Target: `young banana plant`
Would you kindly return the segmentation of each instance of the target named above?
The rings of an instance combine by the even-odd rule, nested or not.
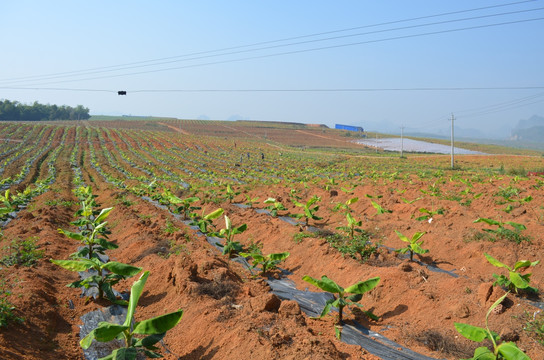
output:
[[[150,358],[157,358],[162,357],[155,345],[165,336],[166,332],[176,326],[182,318],[183,312],[181,309],[174,312],[159,316],[146,320],[135,322],[134,317],[136,307],[144,287],[149,275],[149,271],[145,271],[142,275],[132,286],[131,291],[126,318],[125,322],[121,325],[105,322],[100,322],[97,327],[80,341],[80,345],[83,349],[87,349],[91,346],[93,339],[102,342],[108,342],[117,338],[122,338],[125,342],[125,347],[113,350],[111,354],[99,360],[132,360],[136,359],[139,353]],[[137,335],[147,335],[143,338],[138,340]]]
[[[377,210],[377,214],[381,214],[392,213],[392,211],[384,208],[379,204],[372,200],[371,199],[371,203],[373,207]]]
[[[119,281],[135,275],[140,272],[142,268],[129,265],[113,261],[107,263],[103,263],[97,258],[86,259],[82,258],[76,260],[51,260],[51,262],[65,269],[73,271],[87,271],[92,269],[96,274],[81,280],[75,281],[66,286],[76,288],[83,287],[88,288],[93,287],[97,287],[98,291],[98,299],[102,300],[105,295],[113,303],[123,305],[127,305],[126,301],[117,299],[113,292],[112,286],[118,283]]]
[[[85,246],[80,250],[70,256],[77,258],[82,258],[86,257],[90,259],[98,257],[98,254],[104,254],[105,251],[109,249],[114,249],[118,247],[116,244],[108,241],[104,238],[107,232],[105,227],[107,223],[105,220],[108,216],[113,208],[112,207],[103,209],[94,218],[94,212],[88,202],[84,201],[82,203],[82,208],[77,214],[81,215],[80,219],[70,223],[84,229],[78,233],[77,233],[62,229],[58,229],[59,233],[63,234],[70,238],[81,242]]]
[[[303,210],[303,214],[292,214],[291,216],[299,219],[304,218],[305,222],[305,226],[308,227],[310,219],[317,220],[323,219],[315,214],[319,209],[319,205],[313,206],[316,202],[321,201],[321,198],[315,195],[310,199],[304,204],[297,201],[292,201],[297,207],[301,207]]]
[[[506,287],[510,291],[514,291],[517,295],[520,289],[523,290],[536,293],[539,290],[529,285],[531,273],[520,274],[517,270],[523,270],[538,265],[540,261],[539,260],[532,262],[525,260],[517,261],[513,268],[512,268],[496,259],[487,253],[483,253],[490,263],[496,267],[508,269],[509,277],[502,275],[493,274],[493,276],[496,280],[494,285],[498,284],[498,285]]]
[[[233,254],[241,252],[243,248],[240,242],[234,240],[234,235],[242,233],[247,229],[247,225],[243,224],[237,227],[233,227],[230,219],[225,214],[225,228],[220,230],[219,237],[224,238],[226,243],[223,246],[223,255],[228,255],[230,258]]]
[[[204,234],[212,234],[214,233],[210,231],[210,227],[214,227],[213,222],[216,219],[223,215],[224,211],[222,208],[219,208],[208,214],[198,218],[193,219],[193,220],[190,225],[194,225],[199,227],[200,231]]]
[[[343,309],[347,306],[355,306],[362,307],[362,305],[358,303],[362,298],[363,294],[373,289],[378,285],[380,278],[376,277],[363,281],[358,282],[344,289],[335,282],[323,274],[321,280],[308,276],[304,276],[303,280],[333,295],[333,299],[328,300],[319,318],[323,317],[331,311],[332,307],[336,307],[339,311],[338,324],[342,324],[343,318]],[[378,317],[370,311],[362,311],[373,320],[378,320]]]
[[[347,232],[351,239],[354,239],[355,233],[356,232],[362,233],[364,231],[358,227],[362,226],[362,220],[358,221],[350,214],[352,213],[347,212],[346,215],[348,226],[345,226],[337,227],[337,229]]]
[[[288,210],[280,202],[273,198],[269,198],[262,203],[267,204],[271,204],[265,208],[270,211],[270,213],[273,217],[277,217],[278,215],[278,211],[283,211]]]
[[[227,184],[226,190],[225,192],[225,196],[229,203],[231,203],[234,198],[241,193],[239,192],[235,192],[230,185],[231,184]]]
[[[261,275],[265,275],[268,271],[276,269],[277,265],[289,257],[290,253],[289,252],[277,253],[272,253],[265,256],[259,253],[243,253],[243,252],[239,254],[244,257],[250,257],[254,260],[250,268],[253,269],[260,265],[261,265]]]
[[[493,346],[493,352],[485,346],[479,347],[475,350],[473,358],[470,360],[497,360],[501,359],[508,360],[532,360],[512,342],[504,342],[499,344],[500,336],[496,333],[490,330],[488,324],[488,318],[491,312],[501,303],[502,303],[508,294],[507,292],[491,306],[488,311],[485,318],[485,328],[484,328],[462,323],[454,323],[456,330],[467,339],[478,342],[482,342],[484,340],[490,340]]]
[[[419,254],[424,254],[429,252],[429,250],[421,248],[421,244],[422,246],[424,240],[418,241],[426,232],[417,232],[413,235],[411,239],[408,238],[401,233],[399,231],[395,230],[396,233],[401,240],[409,244],[407,247],[395,250],[395,251],[405,255],[406,252],[410,252],[410,261],[413,261],[413,257],[414,253]]]
[[[201,209],[197,206],[193,206],[191,205],[201,199],[197,197],[192,197],[181,199],[168,191],[163,194],[163,197],[166,197],[170,203],[176,206],[174,212],[182,215],[183,221],[189,218],[192,211]]]

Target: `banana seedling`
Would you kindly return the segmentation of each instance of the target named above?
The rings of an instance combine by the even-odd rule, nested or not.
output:
[[[333,298],[327,301],[325,306],[322,312],[318,318],[322,318],[330,312],[333,307],[335,307],[339,310],[338,324],[341,325],[343,321],[343,309],[347,306],[355,306],[362,307],[362,305],[358,303],[362,298],[363,294],[373,289],[378,285],[380,278],[376,277],[363,281],[359,282],[344,289],[335,282],[323,274],[321,280],[308,276],[304,276],[303,280],[323,290],[332,294]],[[374,320],[378,320],[378,317],[370,311],[363,311],[368,317]],[[340,331],[336,328],[337,337],[340,338]]]
[[[392,211],[384,208],[380,205],[374,201],[371,200],[372,206],[377,210],[377,214],[393,213],[392,212]]]
[[[222,245],[223,249],[222,254],[231,257],[233,254],[241,252],[243,248],[240,242],[234,240],[234,235],[242,233],[247,229],[247,225],[243,224],[237,227],[233,227],[230,219],[225,214],[225,228],[220,230],[219,237],[224,238],[226,244]]]
[[[6,218],[8,214],[16,210],[17,206],[13,203],[12,198],[10,195],[10,191],[8,188],[3,195],[0,195],[0,202],[2,202],[3,206],[0,210],[0,216],[1,220]]]
[[[352,188],[347,188],[341,187],[341,191],[345,192],[347,194],[352,194],[354,190],[357,186],[357,184],[356,184],[351,187]]]
[[[225,198],[228,199],[229,203],[231,203],[234,198],[241,193],[239,192],[235,192],[230,185],[231,184],[227,184],[226,190],[225,193]]]
[[[508,294],[507,292],[491,306],[488,311],[485,318],[485,328],[484,328],[462,323],[454,323],[456,330],[467,339],[478,342],[481,342],[486,339],[491,341],[493,346],[493,351],[485,346],[479,347],[475,350],[473,358],[470,360],[497,360],[501,359],[508,360],[532,360],[512,342],[505,342],[498,344],[500,340],[500,336],[496,333],[490,330],[488,324],[488,318],[490,314],[498,305],[502,303]]]
[[[80,258],[86,257],[90,259],[98,257],[98,254],[104,254],[105,251],[109,249],[114,249],[118,247],[117,245],[105,239],[106,235],[108,232],[106,228],[107,221],[105,220],[113,208],[112,207],[103,209],[94,218],[94,213],[88,202],[84,201],[82,203],[82,208],[76,214],[80,214],[82,218],[70,223],[83,228],[81,232],[77,233],[62,229],[58,229],[59,233],[63,234],[70,238],[81,242],[84,246],[81,250],[71,255],[71,257]]]
[[[512,269],[507,265],[499,261],[487,253],[483,253],[491,264],[497,267],[507,269],[509,273],[509,277],[502,275],[493,274],[493,276],[496,280],[493,285],[498,285],[506,287],[510,291],[514,291],[517,295],[520,289],[523,290],[536,293],[539,290],[529,285],[531,273],[521,274],[517,270],[523,270],[538,265],[540,261],[539,260],[532,262],[525,260],[517,261]]]
[[[437,215],[443,215],[444,213],[444,209],[441,208],[435,211],[433,210],[429,210],[425,208],[421,208],[420,207],[419,212],[426,214],[416,218],[417,221],[427,221],[431,222],[434,216]]]
[[[193,220],[190,225],[197,226],[199,227],[200,231],[204,234],[214,234],[210,231],[209,227],[214,227],[213,222],[216,219],[223,215],[224,211],[222,208],[219,208],[214,211],[204,216],[204,212],[203,212],[201,217],[195,218]]]
[[[319,209],[319,205],[313,206],[316,202],[321,201],[321,198],[315,195],[304,204],[297,201],[292,201],[296,206],[303,208],[304,213],[300,214],[292,214],[291,216],[295,218],[300,219],[304,218],[305,227],[309,226],[309,219],[317,220],[321,220],[322,218],[317,216],[316,213]]]
[[[281,203],[274,198],[269,198],[262,203],[267,204],[271,204],[264,209],[268,209],[273,217],[277,217],[278,215],[278,211],[283,211],[288,210]]]
[[[191,197],[182,199],[172,194],[167,190],[164,195],[172,205],[176,206],[173,212],[182,215],[182,219],[185,220],[189,218],[192,211],[198,210],[201,208],[197,206],[192,206],[192,204],[200,200],[198,197]]]
[[[134,317],[136,307],[144,287],[149,275],[149,271],[145,271],[142,275],[132,286],[130,298],[128,304],[128,308],[125,322],[121,325],[107,322],[100,322],[97,327],[80,341],[80,345],[83,349],[87,349],[91,346],[93,339],[102,342],[108,342],[117,338],[125,339],[125,347],[113,350],[111,354],[98,360],[135,360],[140,353],[150,358],[157,358],[162,357],[155,345],[165,336],[166,332],[176,326],[182,318],[183,312],[181,309],[174,312],[159,316],[146,320],[135,322]],[[135,335],[145,335],[147,336],[139,340]]]
[[[397,252],[403,254],[410,251],[410,261],[413,261],[413,257],[414,253],[419,254],[424,254],[430,251],[427,249],[422,249],[421,246],[424,240],[418,241],[426,232],[417,232],[413,235],[411,239],[408,238],[401,233],[399,231],[395,230],[396,233],[401,240],[410,244],[407,247],[395,250]]]
[[[346,218],[348,223],[348,226],[343,226],[335,228],[346,232],[350,237],[352,239],[354,238],[355,232],[363,233],[363,230],[359,228],[362,224],[362,220],[358,221],[356,221],[354,217],[350,214],[352,213],[347,212],[346,214]]]
[[[87,259],[81,258],[77,260],[55,260],[51,259],[51,262],[65,269],[72,271],[83,271],[94,270],[97,275],[92,275],[84,279],[73,282],[66,286],[76,288],[83,287],[88,288],[93,287],[97,287],[98,291],[98,299],[102,300],[104,296],[113,303],[123,305],[127,305],[126,301],[117,299],[113,292],[112,286],[118,283],[119,281],[135,275],[140,272],[142,268],[129,265],[113,261],[107,263],[103,263],[97,258]]]
[[[289,257],[290,253],[288,252],[284,252],[282,253],[272,253],[265,256],[259,253],[240,253],[240,255],[246,258],[250,256],[253,260],[251,267],[252,270],[261,264],[261,275],[263,275],[269,271],[276,269],[277,265]]]
[[[328,191],[332,188],[332,186],[338,185],[337,184],[337,183],[333,177],[327,177],[327,184],[325,186],[325,190]]]
[[[245,194],[246,200],[245,205],[250,206],[248,207],[253,208],[253,205],[257,203],[258,203],[259,197],[251,198],[249,195]]]
[[[341,209],[346,211],[347,212],[351,212],[350,204],[351,205],[358,201],[358,197],[354,197],[349,199],[343,203],[339,203],[332,209],[335,211],[337,211]]]

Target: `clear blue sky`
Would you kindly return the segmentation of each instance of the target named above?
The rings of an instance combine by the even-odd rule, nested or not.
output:
[[[358,124],[371,130],[380,123],[398,131],[401,125],[415,129],[449,131],[448,116],[454,112],[459,128],[507,128],[535,114],[544,116],[544,88],[527,90],[392,91],[383,89],[440,88],[544,87],[544,19],[497,26],[482,26],[544,17],[544,10],[519,11],[544,8],[543,0],[529,2],[478,0],[324,1],[320,0],[280,1],[47,1],[1,0],[0,5],[0,36],[3,50],[0,57],[0,98],[21,101],[74,105],[81,104],[91,109],[91,114],[125,114],[220,119],[236,116],[248,119],[323,123],[333,127],[335,123]],[[384,91],[338,92],[132,92],[136,90],[204,90],[379,89]],[[511,3],[518,4],[409,21],[397,21]],[[89,89],[110,91],[52,91],[43,88]],[[108,67],[130,63],[133,68],[120,70]],[[235,47],[228,55],[211,51]],[[169,58],[170,63],[141,62]],[[116,96],[116,90],[127,90],[128,96]],[[275,42],[270,41],[319,34],[325,34]],[[41,88],[37,90],[10,89],[6,87]],[[488,17],[483,16],[508,12],[519,13]],[[259,46],[239,47],[262,42],[270,42]],[[87,68],[102,72],[84,74]],[[469,27],[481,27],[467,30],[444,32]],[[390,22],[397,22],[379,26],[361,27]],[[442,33],[410,37],[433,32]],[[38,78],[50,74],[58,74],[47,78]]]

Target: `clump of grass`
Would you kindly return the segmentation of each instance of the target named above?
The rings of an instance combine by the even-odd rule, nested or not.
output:
[[[30,267],[36,264],[38,260],[42,258],[44,254],[44,250],[39,250],[37,244],[36,246],[37,238],[35,237],[30,237],[25,240],[15,239],[8,245],[2,249],[7,254],[0,259],[0,264],[4,266],[12,266],[16,265]]]
[[[175,256],[179,255],[183,252],[190,253],[185,244],[178,244],[175,240],[169,239],[171,240],[167,240],[168,248],[169,249],[165,252],[161,251],[157,252],[157,255],[167,260],[170,256],[174,255]],[[161,249],[163,248],[165,247],[161,247]]]
[[[540,311],[538,311],[533,314],[526,312],[523,317],[524,321],[526,321],[524,328],[523,328],[527,335],[544,347],[544,314]]]
[[[432,351],[436,351],[453,356],[457,358],[467,358],[471,356],[474,350],[473,348],[467,345],[456,342],[451,334],[445,334],[440,331],[431,329],[422,332],[412,337],[412,338]]]
[[[330,246],[337,250],[344,256],[349,256],[354,259],[364,262],[368,260],[370,256],[376,253],[379,245],[373,244],[370,240],[369,235],[365,232],[364,232],[353,237],[346,236],[339,234],[335,234],[327,236],[326,239]]]
[[[315,237],[315,235],[311,233],[305,232],[299,232],[293,235],[293,241],[296,243],[300,243],[303,239],[308,238]]]
[[[527,171],[524,167],[520,167],[518,168],[511,168],[507,170],[508,175],[521,176],[525,176],[527,175]]]
[[[0,328],[5,327],[11,322],[20,322],[24,321],[24,319],[15,315],[14,311],[16,307],[8,300],[11,295],[11,291],[7,287],[6,283],[4,279],[0,279]]]
[[[172,234],[180,230],[180,229],[175,226],[172,221],[168,220],[166,221],[166,225],[163,231],[164,231],[165,234]]]
[[[199,295],[206,295],[211,297],[216,300],[220,300],[225,298],[230,299],[234,299],[239,291],[239,288],[237,284],[231,281],[224,281],[214,280],[210,282],[201,283],[197,286],[196,290]]]

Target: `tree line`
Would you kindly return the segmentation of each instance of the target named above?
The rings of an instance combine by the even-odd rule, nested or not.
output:
[[[35,121],[58,120],[85,120],[90,118],[89,109],[79,105],[72,107],[64,105],[60,106],[47,104],[41,104],[36,101],[31,105],[24,104],[16,101],[4,100],[0,99],[0,120],[21,121]]]

